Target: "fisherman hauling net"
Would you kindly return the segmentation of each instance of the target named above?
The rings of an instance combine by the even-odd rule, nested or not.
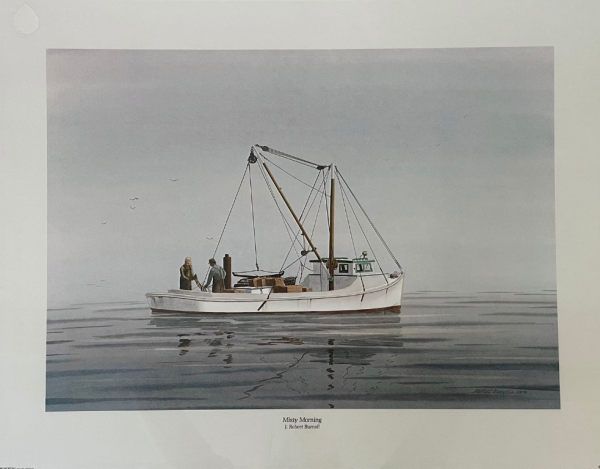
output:
[[[215,259],[212,258],[208,261],[211,267],[208,275],[206,283],[202,289],[207,289],[212,281],[212,293],[222,293],[224,290],[224,282],[226,275],[225,269],[217,264]]]

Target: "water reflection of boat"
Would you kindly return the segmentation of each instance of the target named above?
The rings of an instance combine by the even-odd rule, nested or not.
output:
[[[274,314],[279,313],[303,313],[400,312],[404,273],[400,265],[334,164],[320,165],[262,146],[254,145],[251,150],[243,180],[248,173],[251,187],[251,167],[256,164],[268,187],[272,197],[278,192],[298,227],[295,237],[291,236],[293,249],[297,250],[296,243],[302,247],[298,261],[301,266],[299,278],[283,278],[284,270],[277,272],[266,272],[258,270],[258,258],[255,270],[233,274],[241,279],[232,289],[231,282],[231,266],[226,264],[230,258],[227,254],[223,262],[227,273],[225,293],[173,289],[163,293],[147,293],[146,297],[152,311],[219,314],[246,313]],[[365,234],[356,213],[355,206],[362,212],[400,270],[393,273],[384,273],[377,258],[369,259],[365,250],[360,257],[354,245],[354,238],[351,234],[355,257],[334,257],[334,234],[336,179],[344,205],[344,212],[348,218],[348,206]],[[298,217],[274,177],[267,162],[279,167],[265,156],[264,152],[310,167],[320,172],[311,188],[304,210]],[[329,257],[321,257],[303,224],[320,193],[326,200],[329,241]],[[253,222],[254,224],[254,206],[251,194]],[[313,254],[316,259],[308,260],[308,254]],[[292,225],[284,219],[290,229]]]

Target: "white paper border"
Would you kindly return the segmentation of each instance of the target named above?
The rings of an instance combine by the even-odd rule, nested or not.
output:
[[[0,75],[2,85],[0,198],[0,466],[47,468],[296,468],[497,468],[592,469],[600,466],[600,329],[599,260],[600,222],[599,157],[600,7],[596,1],[523,1],[275,2],[32,1],[28,3],[39,18],[39,29],[28,36],[16,30],[12,20],[23,2],[7,0],[1,6],[2,61]],[[280,422],[286,411],[154,411],[45,413],[46,253],[46,155],[45,48],[186,49],[282,49],[508,47],[512,46],[554,46],[555,56],[556,223],[561,410],[341,410],[317,412],[324,420],[322,431],[284,433]]]

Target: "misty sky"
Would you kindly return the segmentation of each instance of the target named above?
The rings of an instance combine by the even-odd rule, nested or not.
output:
[[[203,277],[244,170],[251,144],[262,144],[324,165],[334,161],[406,271],[405,290],[498,291],[533,291],[555,288],[553,97],[553,52],[551,48],[501,48],[487,49],[308,51],[118,51],[48,50],[47,57],[48,129],[48,307],[80,302],[143,300],[146,292],[178,288],[178,270],[185,256],[192,256],[196,272]],[[255,164],[252,174],[255,197],[259,264],[262,269],[278,271],[291,243]],[[247,179],[216,257],[231,254],[235,270],[254,269],[255,259]],[[342,201],[339,197],[336,210],[337,256],[353,256]],[[310,190],[274,167],[273,172],[299,212]],[[272,157],[274,162],[311,184],[318,172]],[[385,270],[396,268],[372,232],[366,232]],[[327,256],[326,232],[317,228],[314,241],[322,255]],[[352,226],[358,251],[370,250],[356,226]],[[286,274],[296,274],[295,265]]]

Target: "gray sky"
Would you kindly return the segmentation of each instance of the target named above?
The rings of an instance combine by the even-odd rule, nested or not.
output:
[[[50,307],[77,302],[142,300],[144,293],[178,287],[178,270],[185,256],[192,256],[197,273],[202,277],[243,173],[251,144],[262,144],[321,164],[335,162],[407,273],[405,291],[432,290],[477,291],[530,291],[555,288],[553,113],[553,53],[551,48],[323,51],[111,51],[49,50],[47,55],[48,113],[48,294]],[[255,164],[252,179],[256,191],[258,252],[261,269],[278,270],[291,243]],[[217,257],[227,252],[234,258],[234,271],[254,268],[249,189],[245,182]],[[353,255],[341,199],[337,198],[336,229],[339,234],[336,255]],[[274,173],[300,212],[309,190],[275,168]],[[317,172],[274,158],[274,162],[312,184]],[[371,232],[366,232],[386,271],[395,267]],[[328,254],[324,232],[317,232],[314,240],[322,255]],[[357,251],[370,250],[354,228]]]

